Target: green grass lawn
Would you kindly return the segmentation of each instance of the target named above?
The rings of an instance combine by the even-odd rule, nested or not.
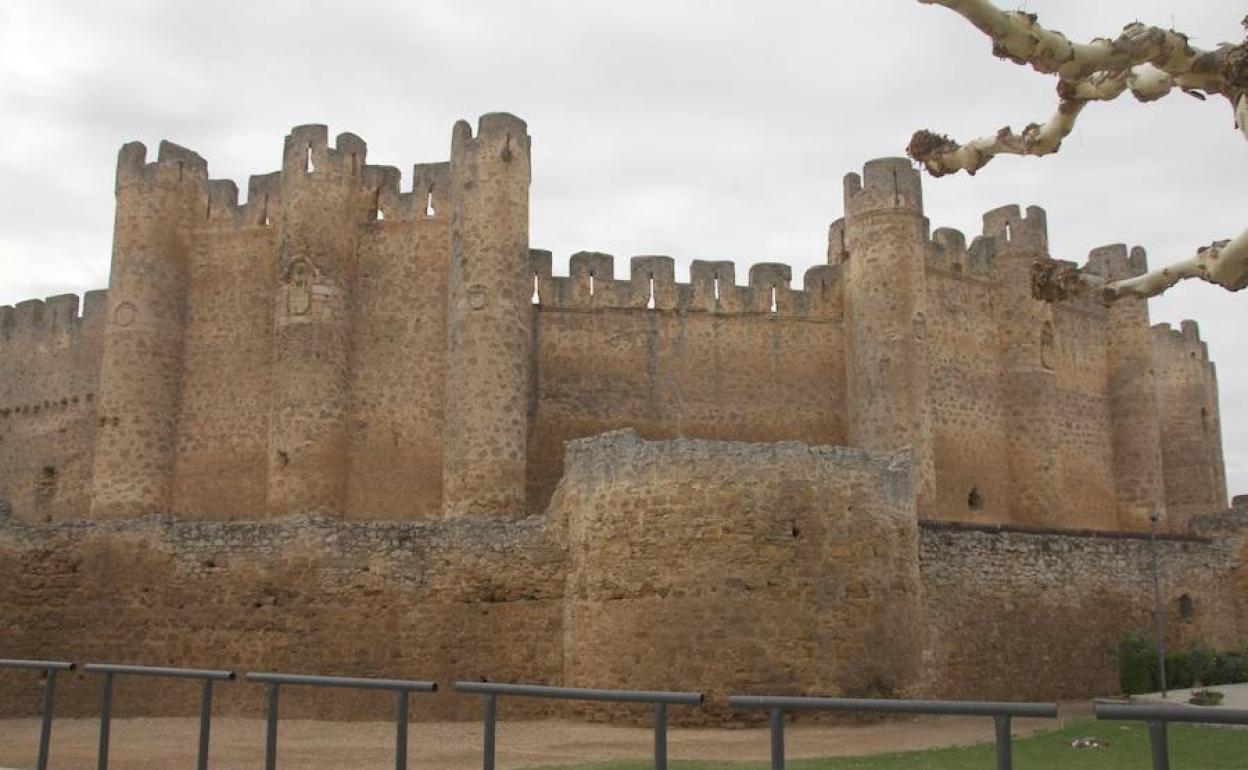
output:
[[[1101,722],[1091,720],[1079,722],[1065,728],[1014,741],[1014,770],[1148,770],[1151,766],[1147,728],[1141,723]],[[990,743],[976,746],[870,756],[813,760],[789,760],[785,766],[796,770],[988,770],[995,769],[995,749]],[[1170,725],[1169,734],[1172,770],[1248,770],[1248,731],[1183,725]],[[673,761],[669,764],[675,770],[767,770],[769,763]],[[649,760],[633,762],[596,763],[557,770],[644,770],[653,766]],[[1069,745],[1073,739],[1084,736],[1096,736],[1110,741],[1109,747],[1098,749],[1074,749]],[[760,740],[766,742],[767,736],[760,734]]]

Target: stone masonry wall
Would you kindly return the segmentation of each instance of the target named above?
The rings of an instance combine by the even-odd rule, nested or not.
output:
[[[1058,534],[925,523],[919,537],[923,592],[924,688],[935,697],[1000,700],[1047,700],[1111,694],[1118,690],[1115,647],[1124,634],[1151,630],[1153,601],[1149,542],[1146,536],[1113,534]],[[1238,570],[1238,541],[1165,536],[1158,540],[1167,616],[1168,645],[1176,648],[1199,642],[1218,648],[1238,647],[1243,641],[1233,576]],[[1189,612],[1181,611],[1181,596],[1190,599]]]
[[[41,521],[57,521],[84,516],[90,505],[92,466],[98,425],[96,412],[105,292],[97,291],[86,294],[80,313],[78,296],[66,295],[20,303],[15,307],[0,307],[0,509],[18,518]]]
[[[433,679],[446,684],[457,678],[557,682],[561,676],[564,557],[540,520],[385,523],[344,523],[314,516],[267,522],[182,522],[150,517],[112,522],[46,525],[0,522],[0,648],[5,656],[349,675]],[[292,688],[282,695],[283,716],[392,719],[393,699],[373,693]],[[192,715],[199,706],[196,686],[120,678],[115,715]],[[66,676],[57,696],[58,715],[97,714],[99,678],[77,672]],[[31,714],[39,711],[39,680],[11,673],[1,674],[0,715]],[[477,700],[443,692],[436,698],[412,697],[413,717],[420,719],[466,719],[476,714]],[[263,687],[230,684],[217,689],[218,713],[261,715],[264,707]],[[508,716],[543,714],[541,702],[514,702],[507,705]]]
[[[908,453],[886,456],[840,447],[812,447],[794,442],[756,444],[695,440],[648,442],[629,429],[568,443],[567,472],[552,502],[551,517],[565,530],[570,555],[563,637],[566,681],[569,685],[618,688],[704,690],[710,703],[692,717],[713,721],[727,718],[722,699],[734,692],[891,697],[911,696],[919,674],[919,592],[912,465]]]

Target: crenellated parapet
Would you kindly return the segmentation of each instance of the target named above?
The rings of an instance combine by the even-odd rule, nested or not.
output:
[[[928,243],[928,267],[952,273],[986,279],[996,278],[996,259],[995,242],[991,237],[977,236],[968,247],[966,237],[961,231],[954,228],[941,227],[934,230]]]
[[[85,330],[98,331],[104,317],[108,293],[104,290],[87,291],[81,299],[75,294],[57,295],[40,300],[36,299],[20,302],[13,306],[0,306],[0,351],[7,344],[17,344],[40,339],[51,340],[62,339],[65,335],[76,336]]]
[[[577,252],[569,258],[569,276],[552,276],[550,252],[534,250],[530,252],[530,269],[535,279],[535,303],[543,310],[562,310],[627,309],[663,312],[763,316],[782,318],[839,319],[841,311],[841,272],[838,266],[820,265],[807,269],[801,290],[792,287],[792,267],[781,263],[757,263],[748,268],[746,285],[736,284],[737,266],[731,261],[692,260],[689,284],[675,281],[675,259],[665,256],[633,256],[629,261],[628,278],[616,280],[613,255],[597,252]]]

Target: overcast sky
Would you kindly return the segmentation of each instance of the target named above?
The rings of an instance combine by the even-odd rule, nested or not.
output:
[[[407,186],[412,162],[447,159],[452,122],[501,109],[527,119],[533,140],[531,244],[554,250],[559,273],[571,252],[584,249],[614,253],[622,275],[632,254],[672,254],[683,282],[690,258],[736,260],[740,281],[753,261],[788,261],[797,277],[824,258],[827,224],[842,211],[841,177],[869,158],[901,154],[912,131],[923,126],[963,139],[1048,117],[1054,106],[1054,80],[991,57],[989,41],[956,14],[909,0],[707,1],[408,0],[403,2],[194,2],[7,0],[0,5],[0,303],[107,286],[116,152],[122,143],[138,138],[152,148],[165,137],[207,157],[213,177],[234,179],[245,192],[247,175],[278,169],[283,137],[292,125],[315,122],[358,134],[369,143],[369,161],[403,168]],[[1087,109],[1059,155],[1041,159],[999,158],[976,177],[924,178],[926,210],[933,224],[979,233],[981,212],[1008,202],[1046,208],[1053,255],[1082,262],[1091,246],[1117,242],[1144,245],[1154,266],[1190,255],[1197,245],[1236,234],[1248,224],[1244,179],[1248,150],[1223,99],[1200,102],[1180,94],[1148,106],[1125,99]],[[1248,489],[1248,296],[1189,281],[1150,305],[1153,322],[1197,318],[1219,371],[1227,465],[1232,493]],[[1114,35],[1131,20],[1179,28],[1201,47],[1242,39],[1243,2],[1029,0],[1025,8],[1074,39]]]

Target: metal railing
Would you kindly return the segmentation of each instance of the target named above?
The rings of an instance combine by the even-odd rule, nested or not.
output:
[[[305,675],[275,673],[247,673],[244,678],[249,682],[264,684],[268,687],[265,770],[277,770],[277,726],[280,686],[286,685],[394,691],[397,699],[396,722],[395,770],[407,770],[407,746],[409,711],[409,696],[411,692],[433,693],[437,691],[437,683],[427,681]]]
[[[107,770],[108,764],[111,719],[113,679],[116,675],[127,675],[202,680],[200,714],[200,726],[197,759],[197,770],[207,770],[213,690],[213,682],[218,681],[231,681],[235,679],[234,671],[87,663],[82,667],[84,672],[101,674],[103,678],[101,690],[101,707],[97,764],[98,770]]]
[[[995,724],[997,769],[1012,770],[1011,720],[1015,717],[1031,717],[1052,718],[1057,716],[1058,708],[1056,703],[1023,703],[963,701],[903,700],[734,695],[729,697],[728,702],[730,709],[768,709],[771,741],[771,770],[781,770],[785,767],[784,712],[791,710],[806,710],[966,716],[991,716]]]
[[[609,690],[482,682],[455,682],[454,689],[459,692],[484,696],[483,737],[483,770],[494,770],[497,703],[499,697],[523,697],[603,702],[652,704],[654,708],[654,770],[667,770],[667,705],[700,705],[705,697],[699,692],[680,692]]]
[[[73,662],[33,660],[0,659],[0,668],[44,671],[45,678],[36,770],[47,770],[54,705],[54,698],[57,673],[61,671],[70,671],[76,667]]]
[[[1124,721],[1143,721],[1148,723],[1153,770],[1170,770],[1167,727],[1170,722],[1213,724],[1248,725],[1248,710],[1183,705],[1151,704],[1134,705],[1096,701],[1093,706],[1097,719]]]

